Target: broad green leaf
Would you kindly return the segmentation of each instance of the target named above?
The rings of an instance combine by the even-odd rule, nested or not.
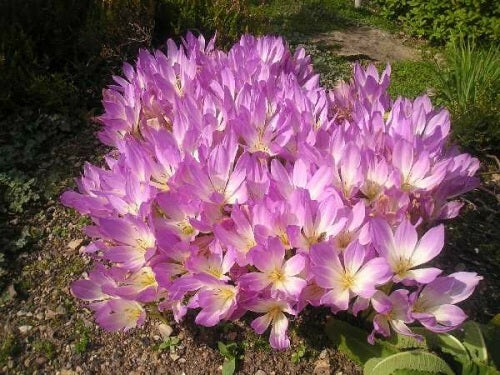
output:
[[[428,372],[432,374],[456,375],[454,372],[444,360],[435,355],[425,351],[419,350],[413,350],[394,354],[373,362],[368,361],[364,369],[364,375],[389,375],[393,374],[398,370],[415,370]]]
[[[489,324],[487,325],[480,325],[488,352],[490,360],[500,369],[500,326]]]
[[[476,360],[483,363],[487,364],[488,360],[488,354],[485,341],[479,324],[473,321],[469,321],[463,325],[464,331],[464,345],[467,349],[472,359]]]
[[[361,365],[367,362],[369,359],[383,357],[397,352],[397,351],[389,347],[376,342],[373,346],[367,342],[367,332],[350,324],[337,319],[331,319],[326,326],[326,330],[328,337],[332,340],[334,345],[340,350],[344,352],[349,358]]]
[[[388,344],[393,346],[396,350],[411,349],[429,349],[428,345],[426,341],[426,337],[424,335],[424,340],[420,341],[412,337],[407,336],[399,334],[393,334],[392,336],[386,339],[382,339],[376,340],[384,345]],[[423,333],[418,332],[419,334]]]
[[[432,332],[422,327],[416,327],[412,329],[414,332],[423,336],[425,340],[426,344],[429,349],[439,351],[450,354],[458,358],[460,362],[469,361],[470,357],[467,350],[460,340],[456,337],[451,334],[447,333],[443,333],[439,334]]]
[[[236,367],[236,359],[234,358],[227,360],[223,363],[222,370],[222,375],[233,375],[235,371]]]
[[[494,368],[483,363],[481,363],[476,361],[472,362],[472,361],[464,365],[462,372],[463,375],[500,375],[500,372]]]

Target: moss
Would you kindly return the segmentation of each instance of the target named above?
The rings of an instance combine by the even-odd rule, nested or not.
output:
[[[20,353],[22,348],[15,335],[9,334],[6,338],[1,341],[0,346],[0,367],[6,364],[9,357],[14,357]]]
[[[87,351],[90,345],[91,340],[92,336],[91,330],[84,324],[83,320],[76,321],[75,330],[76,333],[75,338],[75,353],[82,354]]]
[[[50,360],[54,358],[56,354],[56,347],[54,343],[48,340],[37,340],[33,343],[33,347],[35,351],[43,355],[48,359]]]

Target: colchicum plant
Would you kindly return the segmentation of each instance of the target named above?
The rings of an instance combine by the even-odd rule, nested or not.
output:
[[[214,48],[214,42],[188,34],[181,47],[168,40],[168,53],[141,51],[135,67],[125,63],[124,78],[114,77],[116,84],[104,90],[104,114],[98,118],[103,126],[98,138],[115,149],[106,156],[104,168],[87,164],[78,183],[79,192],[64,192],[61,201],[94,221],[85,231],[93,240],[84,250],[96,263],[86,278],[72,283],[73,295],[88,302],[98,324],[109,331],[127,330],[142,325],[150,308],[172,312],[176,321],[180,321],[190,308],[197,311],[196,324],[211,327],[224,320],[236,320],[250,311],[255,317],[250,326],[261,335],[270,327],[270,345],[279,350],[291,345],[287,335],[288,319],[299,314],[307,305],[331,307],[332,312],[348,311],[355,315],[371,308],[374,328],[367,340],[396,333],[419,338],[412,328],[417,323],[436,333],[456,329],[467,317],[457,304],[470,296],[481,278],[474,272],[458,272],[445,276],[439,268],[424,266],[443,250],[444,227],[435,223],[457,216],[462,204],[454,198],[477,186],[478,160],[448,144],[450,124],[448,111],[433,108],[428,97],[390,99],[388,92],[390,66],[380,76],[374,66],[355,66],[351,83],[342,82],[330,92],[319,86],[319,78],[302,48],[291,54],[282,38],[245,36],[226,53]]]

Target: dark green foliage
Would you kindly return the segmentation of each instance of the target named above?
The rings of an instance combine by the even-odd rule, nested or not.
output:
[[[391,19],[400,21],[413,35],[427,38],[432,42],[442,44],[461,35],[474,37],[479,40],[489,42],[498,42],[500,38],[500,3],[495,0],[450,0],[446,1],[440,0],[375,0],[374,2],[380,7],[382,14]]]
[[[444,64],[438,64],[434,74],[437,81],[437,100],[451,111],[453,123],[452,132],[463,146],[479,150],[487,149],[497,153],[500,149],[500,49],[496,46],[485,48],[478,47],[473,40],[452,42],[446,52]]]
[[[372,346],[366,340],[368,332],[336,319],[332,319],[327,325],[326,332],[336,347],[358,364],[364,366],[364,374],[368,375],[439,374],[482,375],[499,373],[495,367],[498,363],[497,349],[500,332],[499,327],[493,324],[483,325],[470,321],[463,325],[463,330],[458,330],[452,334],[447,333],[437,334],[420,327],[413,328],[414,332],[422,336],[424,340],[419,340],[394,333],[390,339],[377,339]]]
[[[246,26],[249,21],[249,14],[246,0],[158,0],[157,11],[158,26],[156,32],[168,30],[172,35],[181,36],[185,34],[186,30],[192,30],[203,33],[206,37],[217,33],[217,41],[220,46],[224,47],[228,47],[238,39],[244,31],[248,31]]]

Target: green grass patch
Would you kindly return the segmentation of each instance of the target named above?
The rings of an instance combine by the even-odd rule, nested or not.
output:
[[[368,25],[390,30],[395,30],[394,24],[379,16],[372,10],[366,7],[355,9],[353,1],[348,0],[271,0],[264,4],[254,1],[250,9],[255,23],[251,28],[261,33],[267,33],[280,34],[292,39],[299,34],[307,35],[363,25]]]
[[[392,97],[402,96],[410,98],[414,98],[420,95],[428,93],[430,88],[436,88],[438,81],[434,73],[434,62],[430,61],[400,61],[392,64],[391,83],[389,88],[389,92]]]
[[[45,356],[48,360],[50,360],[54,358],[56,354],[56,347],[54,343],[48,340],[36,340],[33,344],[33,349],[40,354]]]

